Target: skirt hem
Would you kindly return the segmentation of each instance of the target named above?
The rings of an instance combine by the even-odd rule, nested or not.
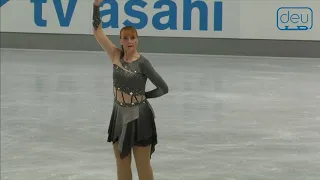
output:
[[[114,143],[119,141],[119,147],[120,155],[122,159],[128,155],[131,151],[134,146],[146,146],[151,145],[150,159],[155,150],[155,145],[158,143],[157,138],[157,132],[155,122],[155,118],[153,110],[150,104],[146,101],[138,105],[139,110],[139,114],[138,118],[127,123],[126,122],[125,128],[120,126],[119,121],[122,119],[119,119],[119,112],[123,108],[119,104],[115,103],[113,109],[109,125],[107,142]]]
[[[158,144],[157,139],[157,135],[155,135],[147,138],[133,143],[134,144],[129,147],[125,147],[128,149],[124,150],[126,151],[120,152],[120,158],[122,159],[129,155],[129,154],[134,146],[145,147],[151,145],[150,158],[150,160],[152,156],[155,151],[155,146]],[[112,140],[108,139],[107,142],[114,144],[114,143],[118,142],[118,138],[115,139],[117,140]]]

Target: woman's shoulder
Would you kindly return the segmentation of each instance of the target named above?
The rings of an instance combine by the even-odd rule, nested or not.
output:
[[[122,50],[120,48],[116,48],[114,49],[113,58],[111,59],[112,63],[119,63],[120,62]]]
[[[149,65],[150,63],[149,59],[143,55],[141,53],[140,56],[138,60],[140,65],[143,66]]]
[[[141,63],[147,64],[151,63],[149,59],[149,58],[142,54],[140,54],[140,58],[138,59],[142,62]]]

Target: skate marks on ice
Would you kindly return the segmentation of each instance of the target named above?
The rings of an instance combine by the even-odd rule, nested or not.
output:
[[[252,180],[260,179],[267,180],[282,179],[299,180],[304,179],[315,180],[319,177],[320,161],[320,137],[319,132],[320,109],[319,60],[254,58],[175,55],[165,55],[146,54],[171,88],[169,94],[160,99],[149,100],[155,109],[159,138],[159,142],[152,160],[156,179],[170,180],[181,179],[189,180],[193,179]],[[107,127],[112,105],[112,78],[111,64],[102,53],[71,52],[21,51],[1,50],[1,179],[25,180],[38,179],[92,179],[103,180],[116,178],[115,163],[111,145],[106,142]],[[147,89],[153,89],[150,81]]]

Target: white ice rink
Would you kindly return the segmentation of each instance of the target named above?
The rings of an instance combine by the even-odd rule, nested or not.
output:
[[[154,170],[155,180],[320,180],[320,59],[248,57],[144,54],[168,84],[170,91],[167,95],[150,101],[155,111],[159,143],[151,159]],[[1,49],[1,180],[116,180],[116,165],[111,144],[106,141],[107,131],[112,105],[112,68],[111,63],[103,52],[80,52],[9,50]],[[133,168],[134,179],[138,180],[136,170]],[[148,89],[155,87],[148,81]],[[132,167],[136,168],[133,159]]]

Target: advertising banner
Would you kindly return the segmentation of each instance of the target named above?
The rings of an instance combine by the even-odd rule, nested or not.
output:
[[[271,1],[259,0],[254,1],[248,0],[242,0],[240,8],[241,8],[241,34],[240,38],[251,39],[273,39],[306,40],[320,40],[320,0],[296,0],[292,1],[284,0]]]
[[[240,20],[239,1],[194,0],[169,0],[147,1],[137,0],[135,1],[104,1],[101,10],[104,31],[108,34],[114,34],[118,35],[121,28],[129,25],[138,28],[141,35],[144,36],[155,36],[178,37],[193,37],[226,38],[240,38],[240,28],[239,24]]]
[[[307,1],[301,0],[290,1],[286,0],[271,1],[259,0],[173,0],[104,0],[101,5],[101,11],[102,25],[106,34],[113,35],[119,35],[120,28],[130,25],[137,28],[140,36],[173,37],[223,38],[264,39],[316,40],[320,40],[320,27],[319,23],[320,13],[320,0],[314,0]],[[1,16],[1,24],[0,28],[1,32],[53,33],[61,34],[92,34],[92,12],[93,0],[0,0]]]
[[[232,2],[227,1],[183,0],[176,1],[172,0],[158,0],[151,1],[145,0],[104,0],[101,6],[101,15],[103,22],[103,27],[107,34],[118,35],[120,30],[123,26],[130,25],[135,26],[139,31],[141,36],[158,36],[181,37],[217,37],[238,38],[240,34],[239,24],[235,23],[239,21],[239,2],[236,1]],[[92,34],[92,27],[91,25],[93,0],[87,0],[83,1],[77,0],[11,0],[7,1],[1,0],[2,4],[1,11],[1,31],[6,32],[56,33],[79,34]]]
[[[88,34],[90,30],[89,29],[89,25],[91,25],[90,15],[92,7],[92,2],[89,0],[21,0],[2,0],[1,13],[1,28],[0,26],[2,32],[16,32],[39,33],[52,33],[75,34]],[[2,3],[7,2],[4,4]]]

